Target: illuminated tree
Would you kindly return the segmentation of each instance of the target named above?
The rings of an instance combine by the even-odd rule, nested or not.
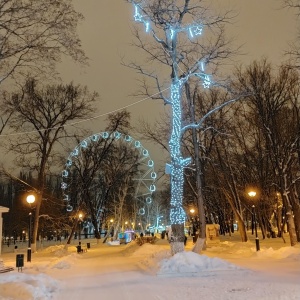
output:
[[[184,120],[182,111],[183,93],[187,85],[197,85],[201,79],[203,88],[209,88],[212,84],[211,75],[205,71],[207,65],[212,61],[228,55],[227,45],[222,37],[223,29],[220,25],[227,17],[216,17],[208,16],[206,9],[200,5],[199,1],[192,1],[188,0],[182,1],[170,0],[166,1],[131,1],[134,5],[134,18],[136,22],[141,23],[147,33],[153,37],[157,47],[144,43],[137,29],[135,36],[138,42],[136,46],[147,52],[151,63],[155,60],[171,69],[171,87],[165,88],[154,71],[146,71],[145,67],[133,63],[128,65],[142,74],[154,79],[158,89],[158,93],[151,95],[145,82],[144,87],[147,95],[153,99],[163,99],[165,104],[170,105],[172,117],[171,135],[168,144],[172,163],[166,165],[166,171],[171,175],[171,201],[170,218],[172,226],[172,232],[171,249],[173,254],[184,250],[184,229],[185,213],[182,205],[183,197],[184,169],[191,163],[191,158],[183,156],[181,145],[182,137],[187,130],[203,129],[205,119],[213,113],[230,103],[235,102],[238,98],[229,100],[213,108],[198,120],[193,120],[189,123]],[[210,29],[210,39],[214,34],[213,27],[219,28],[218,37],[213,43],[212,38],[208,47],[204,47],[198,42],[205,27]],[[205,221],[203,216],[201,225],[205,227]],[[201,193],[201,181],[198,188]],[[203,205],[202,198],[199,206]],[[204,217],[204,208],[202,212]]]

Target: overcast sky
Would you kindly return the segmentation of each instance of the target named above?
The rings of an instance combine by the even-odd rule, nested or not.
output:
[[[137,90],[136,79],[141,77],[133,71],[121,65],[121,56],[127,60],[138,59],[137,49],[130,47],[130,43],[133,39],[130,29],[134,24],[133,17],[133,9],[131,5],[122,0],[74,0],[75,9],[84,15],[85,19],[79,28],[79,32],[84,50],[90,59],[90,66],[83,70],[71,63],[63,63],[62,70],[63,79],[67,82],[72,80],[76,83],[87,85],[91,91],[95,90],[100,94],[101,100],[97,115],[104,114],[138,101],[138,99],[128,96]],[[235,36],[237,44],[244,45],[242,49],[245,54],[239,58],[240,62],[247,64],[254,60],[265,56],[276,64],[281,64],[283,51],[288,48],[288,42],[296,38],[296,22],[295,11],[280,8],[281,0],[216,0],[210,2],[217,6],[221,5],[227,8],[234,8],[238,13],[235,24],[228,30],[227,35]],[[128,108],[132,115],[132,119],[136,120],[141,116],[151,121],[155,119],[155,113],[164,109],[162,102],[147,100]],[[105,117],[100,117],[95,120],[84,124],[97,132],[103,131],[103,121]],[[150,151],[152,147],[144,144]]]

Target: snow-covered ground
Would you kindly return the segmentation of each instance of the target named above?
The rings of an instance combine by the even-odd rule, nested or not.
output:
[[[191,252],[192,242],[189,238],[185,252],[171,256],[167,240],[159,240],[155,245],[147,244],[139,246],[134,242],[124,245],[114,246],[89,240],[91,247],[86,253],[77,255],[75,245],[70,246],[68,251],[64,250],[64,245],[48,246],[32,255],[32,262],[26,262],[26,248],[20,249],[18,253],[24,253],[25,260],[22,272],[16,269],[10,272],[0,274],[0,299],[16,299],[20,300],[39,299],[70,300],[87,299],[166,300],[186,299],[191,300],[197,299],[246,300],[259,299],[285,300],[300,299],[300,246],[292,247],[283,243],[282,238],[260,240],[261,250],[257,253],[253,239],[246,243],[238,242],[239,236],[236,232],[233,237],[222,237],[219,244],[211,245],[200,255]],[[5,266],[15,266],[16,260],[16,254],[13,249],[3,246],[3,252],[1,256]]]

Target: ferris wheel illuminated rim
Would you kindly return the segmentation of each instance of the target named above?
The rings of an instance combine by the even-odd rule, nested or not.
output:
[[[125,135],[116,131],[111,133],[109,132],[103,132],[94,134],[82,140],[70,153],[67,159],[64,170],[62,172],[62,178],[61,187],[63,194],[63,199],[66,203],[66,208],[69,213],[74,209],[70,203],[71,200],[69,192],[68,180],[70,175],[73,164],[73,160],[76,156],[76,160],[81,154],[82,149],[88,148],[91,145],[98,142],[102,139],[113,139],[116,141],[123,141],[130,146],[135,149],[139,152],[139,165],[141,166],[138,171],[138,176],[133,179],[137,181],[137,185],[134,196],[139,203],[140,207],[138,211],[140,215],[145,215],[145,209],[144,204],[148,205],[152,203],[152,194],[156,189],[155,182],[157,175],[154,169],[154,162],[151,158],[148,150],[142,146],[141,142],[133,138],[129,135]]]

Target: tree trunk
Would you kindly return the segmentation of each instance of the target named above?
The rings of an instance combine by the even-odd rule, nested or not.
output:
[[[244,222],[242,218],[241,219],[240,214],[236,214],[237,222],[238,226],[241,239],[242,242],[247,242],[248,240],[246,231],[246,227]]]
[[[257,215],[257,219],[259,220],[257,220],[260,227],[263,239],[267,238],[266,237],[266,229],[265,224],[263,218],[260,213]]]
[[[196,244],[194,248],[196,253],[200,253],[200,252],[204,246],[204,249],[206,245],[205,241],[206,235],[206,224],[204,204],[204,199],[202,189],[203,184],[202,183],[202,170],[201,166],[200,155],[199,142],[197,138],[197,132],[196,128],[192,128],[192,136],[194,152],[194,161],[196,169],[196,179],[197,201],[199,218],[200,222],[199,226],[200,232],[197,240],[200,238],[199,242],[196,241]],[[186,82],[185,87],[186,93],[189,103],[189,108],[191,116],[191,122],[195,124],[195,114],[194,99],[192,99],[190,91],[190,86]]]
[[[72,228],[71,232],[69,236],[66,244],[64,248],[67,249],[69,244],[71,244],[71,241],[72,239],[78,224],[78,218],[75,218],[74,224]]]
[[[193,248],[192,249],[193,252],[200,254],[201,252],[205,247],[205,245],[206,239],[200,238],[198,236],[198,238]]]
[[[98,241],[99,240],[101,239],[101,235],[99,231],[98,224],[96,216],[96,212],[94,207],[92,201],[87,201],[87,205],[88,203],[90,213],[91,221],[94,227],[95,233],[95,237]],[[86,197],[90,198],[88,194],[87,193]]]
[[[172,109],[172,130],[169,142],[171,161],[171,190],[170,213],[170,218],[173,234],[174,241],[171,244],[171,250],[172,254],[179,252],[184,251],[184,232],[185,212],[183,208],[183,193],[184,171],[184,167],[188,166],[191,160],[189,159],[184,159],[182,155],[181,145],[182,131],[182,109],[181,105],[182,83],[177,77],[177,65],[173,64],[173,72],[171,89]],[[176,60],[176,51],[171,55],[174,55],[174,63]],[[175,39],[173,41],[175,44]]]
[[[297,237],[297,241],[300,242],[300,206],[297,193],[295,196],[296,190],[292,196],[291,194],[291,200],[292,208],[294,216],[295,228]],[[294,189],[295,191],[295,188]]]
[[[290,240],[290,242],[291,246],[295,246],[297,243],[297,237],[295,228],[295,224],[293,215],[291,207],[288,207],[286,215],[287,217],[288,229]]]
[[[185,238],[184,231],[184,224],[172,224],[171,227],[171,233],[170,242],[171,250],[171,254],[174,255],[179,252],[183,252],[184,250],[184,242]]]

